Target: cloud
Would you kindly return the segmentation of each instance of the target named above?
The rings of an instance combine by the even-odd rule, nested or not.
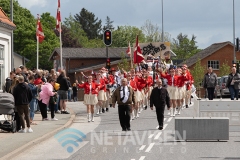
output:
[[[35,6],[44,7],[46,6],[48,1],[46,0],[39,0],[41,1],[37,0],[18,0],[19,4],[21,4],[21,6],[26,8],[29,9],[30,9]]]

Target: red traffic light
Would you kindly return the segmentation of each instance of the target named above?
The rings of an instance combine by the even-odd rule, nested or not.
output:
[[[111,31],[107,29],[107,30],[104,31],[103,37],[103,41],[106,46],[110,46],[112,43],[112,38]]]

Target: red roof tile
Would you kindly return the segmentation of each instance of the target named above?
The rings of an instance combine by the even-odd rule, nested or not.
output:
[[[13,27],[16,27],[16,25],[8,18],[6,14],[0,6],[0,22],[7,24]]]

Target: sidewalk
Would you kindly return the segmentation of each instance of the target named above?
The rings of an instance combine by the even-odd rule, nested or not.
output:
[[[16,133],[6,132],[2,130],[0,130],[0,159],[11,159],[11,158],[16,156],[20,153],[32,147],[33,145],[45,140],[49,138],[59,131],[71,125],[75,117],[75,113],[69,108],[68,107],[68,111],[70,111],[70,114],[55,114],[55,117],[59,120],[57,121],[50,121],[52,120],[46,121],[42,121],[42,118],[40,112],[39,114],[35,114],[34,121],[38,124],[36,125],[31,125],[32,130],[33,128],[33,133]],[[0,118],[2,121],[3,117],[1,114]],[[50,117],[50,113],[48,113],[48,117]]]

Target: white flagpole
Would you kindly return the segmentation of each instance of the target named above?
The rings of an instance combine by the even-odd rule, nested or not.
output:
[[[62,57],[62,44],[61,31],[61,20],[59,23],[59,32],[60,46],[60,66],[61,70],[63,70],[63,66]]]
[[[37,36],[37,63],[36,68],[38,71],[39,67],[39,36]]]
[[[132,56],[133,58],[132,52],[132,48],[130,51],[131,66],[132,69],[133,67],[133,59]],[[131,46],[129,47],[131,48]]]

